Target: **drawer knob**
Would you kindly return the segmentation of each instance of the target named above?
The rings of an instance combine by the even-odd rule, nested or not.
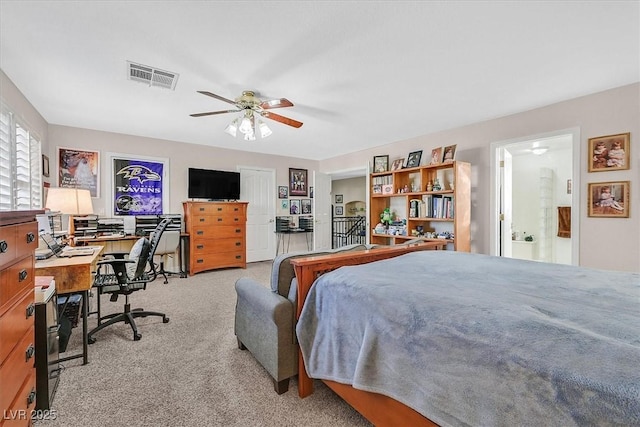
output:
[[[240,255],[236,255],[236,257],[234,258],[238,259],[242,259],[242,256]]]
[[[196,260],[196,263],[202,263],[205,261],[203,259],[200,259]]]
[[[26,235],[26,241],[27,243],[31,243],[35,241],[35,234],[32,232],[28,232]]]
[[[24,281],[28,276],[28,273],[26,269],[24,269],[19,272],[18,277],[20,282]]]
[[[3,241],[0,241],[0,253],[2,253],[7,252],[8,248],[8,244],[5,240],[1,240]]]
[[[27,397],[27,407],[28,407],[35,402],[36,398],[36,392],[33,388]]]
[[[242,230],[240,229],[236,229],[236,233],[241,233]]]
[[[195,246],[197,247],[195,248],[199,249],[203,249],[204,247],[204,245],[200,244]]]
[[[27,349],[25,353],[26,358],[26,362],[27,361],[33,357],[35,353],[35,349],[33,345],[31,344]]]
[[[222,218],[219,218],[217,219],[219,223],[220,222],[224,219]]]
[[[218,207],[217,209],[218,211],[222,211],[222,207]]]
[[[202,212],[206,210],[205,209],[204,207],[200,207],[199,210],[200,211]]]
[[[196,234],[199,235],[203,235],[204,233],[204,231],[200,230],[196,231]]]
[[[237,246],[241,246],[241,242],[236,242],[235,245]]]
[[[26,318],[28,318],[34,315],[35,311],[35,306],[32,302],[26,309]]]

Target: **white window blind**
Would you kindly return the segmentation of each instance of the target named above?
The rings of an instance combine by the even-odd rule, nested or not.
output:
[[[41,147],[39,139],[29,131],[28,127],[16,121],[15,116],[4,107],[0,113],[0,211],[13,210],[42,209]]]

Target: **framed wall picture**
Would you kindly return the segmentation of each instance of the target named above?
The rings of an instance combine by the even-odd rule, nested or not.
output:
[[[621,181],[617,182],[610,182],[588,183],[588,217],[595,217],[629,218],[630,213],[630,181]]]
[[[314,196],[314,187],[312,186],[310,187],[309,188],[309,194],[310,198],[313,198]]]
[[[282,199],[281,202],[281,209],[286,210],[290,209],[289,208],[289,200],[287,199]]]
[[[79,188],[89,190],[92,197],[100,197],[100,165],[99,152],[62,147],[58,147],[58,157],[57,161],[58,171],[58,187],[69,188]]]
[[[335,209],[335,214],[340,216],[344,214],[344,211],[343,206],[336,206]]]
[[[308,188],[307,169],[289,168],[289,196],[308,196]]]
[[[291,216],[292,215],[296,215],[300,214],[301,209],[300,206],[300,200],[298,199],[291,199],[290,202],[290,207],[289,207]]]
[[[404,162],[404,158],[401,158],[394,160],[392,164],[391,169],[393,171],[402,169]]]
[[[278,186],[278,198],[281,199],[287,199],[288,197],[288,187],[286,186]]]
[[[453,145],[445,146],[443,149],[442,163],[449,162],[451,162],[455,160],[455,156],[456,150],[457,145],[455,144]]]
[[[49,157],[43,154],[42,157],[42,175],[45,177],[50,177],[50,166]]]
[[[442,147],[439,147],[432,150],[430,164],[432,165],[436,165],[440,163],[442,158]]]
[[[343,195],[341,194],[336,194],[335,197],[335,203],[343,203]]]
[[[408,168],[420,166],[421,158],[422,154],[422,150],[418,150],[420,151],[416,151],[412,152],[408,155],[406,167]]]
[[[374,156],[373,160],[374,164],[374,172],[376,173],[381,172],[385,172],[389,170],[389,156],[387,155],[382,155],[380,156]]]
[[[603,136],[589,139],[588,153],[591,153],[588,157],[588,172],[596,172],[612,170],[622,170],[629,169],[630,165],[630,133],[622,133],[622,134]]]
[[[301,202],[301,213],[304,214],[311,214],[312,212],[312,208],[311,199],[302,199]]]

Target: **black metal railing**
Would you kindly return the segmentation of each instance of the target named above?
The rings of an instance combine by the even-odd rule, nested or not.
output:
[[[364,244],[366,240],[366,218],[363,216],[355,216],[353,217],[334,217],[332,225],[332,247],[337,248],[348,245],[355,244]]]

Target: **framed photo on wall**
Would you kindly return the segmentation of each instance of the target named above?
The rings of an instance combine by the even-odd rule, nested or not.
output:
[[[58,147],[57,159],[58,173],[58,186],[64,188],[75,188],[86,189],[90,191],[91,197],[100,197],[100,190],[99,186],[100,182],[100,165],[99,152],[62,147]]]
[[[300,205],[300,200],[298,199],[291,199],[290,202],[290,214],[292,215],[296,215],[300,214],[301,210]]]
[[[612,170],[622,170],[629,169],[630,165],[630,133],[619,134],[597,137],[589,139],[588,152],[588,172],[596,172]]]
[[[420,166],[421,158],[422,154],[422,150],[412,152],[408,155],[406,167],[408,168]]]
[[[618,182],[610,182],[588,183],[588,217],[628,218],[630,213],[629,199],[630,197],[630,181],[622,181]]]
[[[343,206],[336,206],[335,209],[335,214],[340,216],[344,214],[344,211]]]
[[[301,213],[304,214],[311,214],[312,212],[312,208],[311,199],[302,199],[301,202]]]
[[[335,197],[335,203],[343,203],[343,195],[341,194],[336,194]]]
[[[281,199],[287,199],[288,197],[288,187],[286,186],[278,186],[278,198]]]
[[[376,173],[381,172],[385,172],[389,170],[389,156],[387,155],[382,155],[380,156],[374,156],[373,160],[374,164],[374,172]]]
[[[308,196],[308,188],[307,169],[289,168],[289,196]]]
[[[42,157],[42,175],[45,177],[50,177],[50,166],[49,157],[43,154]]]

